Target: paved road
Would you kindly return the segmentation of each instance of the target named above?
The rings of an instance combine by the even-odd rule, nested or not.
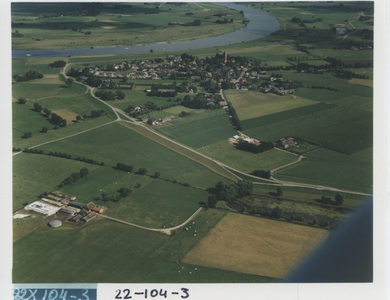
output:
[[[89,88],[92,96],[112,109],[116,113],[117,118],[114,122],[122,121],[131,123],[142,127],[154,134],[170,142],[196,154],[202,157],[215,163],[241,180],[242,178],[232,172],[244,175],[247,177],[253,178],[264,181],[264,183],[254,182],[254,184],[270,184],[282,186],[300,187],[319,190],[326,190],[354,194],[369,196],[372,196],[372,194],[362,193],[358,192],[339,189],[320,185],[316,185],[293,182],[279,180],[271,176],[271,178],[269,179],[262,178],[249,174],[243,172],[207,156],[197,151],[192,148],[182,144],[163,135],[152,129],[141,122],[137,122],[135,119],[128,116],[121,110],[110,105],[104,101],[96,97],[93,93],[93,89],[90,87],[79,82],[75,83],[81,84]],[[67,67],[72,65],[68,63],[61,72],[67,78],[65,71]],[[83,132],[89,131],[108,124],[104,124],[96,127]],[[127,120],[123,120],[120,116],[119,113],[124,116],[125,116]],[[58,140],[53,140],[42,144],[41,145],[46,144],[57,141]],[[220,93],[224,100],[222,89]],[[33,148],[41,146],[37,145],[29,148]],[[70,136],[59,139],[59,140],[64,139],[70,137]],[[22,152],[20,152],[13,154],[16,155]],[[81,131],[79,134],[83,133]],[[71,136],[78,135],[75,134]]]

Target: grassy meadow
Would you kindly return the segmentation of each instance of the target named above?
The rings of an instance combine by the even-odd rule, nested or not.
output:
[[[171,237],[157,232],[153,232],[102,219],[95,219],[81,228],[77,229],[71,225],[65,224],[60,228],[53,229],[43,225],[14,243],[13,283],[56,283],[60,282],[77,283],[99,282],[136,283],[156,282],[165,283],[214,283],[233,282],[237,283],[252,282],[275,282],[275,278],[252,275],[189,264],[181,262],[181,258],[213,227],[218,223],[225,213],[209,210],[198,215],[194,220],[198,235],[193,237],[193,229],[188,231],[181,230]],[[72,264],[63,258],[72,254]],[[79,250],[75,255],[75,249]]]
[[[81,168],[87,167],[91,173],[95,170],[101,168],[101,167],[73,160],[65,160],[61,158],[51,156],[26,153],[22,153],[13,157],[13,211],[23,208],[22,204],[26,202],[30,203],[38,199],[38,195],[55,190],[60,183],[74,172],[79,172]],[[80,180],[81,185],[84,180]]]
[[[224,110],[219,110],[215,111],[212,111],[210,115],[209,113],[195,115],[199,118],[192,120],[186,121],[186,117],[182,119],[182,122],[174,125],[159,128],[158,131],[163,133],[169,137],[194,148],[199,148],[222,140],[226,140],[230,137],[237,134],[237,132],[230,123],[228,116]]]
[[[189,186],[189,187],[167,181],[163,178],[157,179],[152,176],[132,174],[107,167],[101,168],[90,174],[81,182],[66,186],[60,189],[64,193],[68,195],[76,195],[79,202],[86,203],[91,201],[97,205],[107,207],[105,215],[125,221],[152,228],[172,227],[180,224],[190,217],[199,207],[199,202],[206,201],[209,195],[207,191]],[[100,200],[95,199],[104,193],[113,196],[120,194],[116,191],[123,187],[132,190],[129,196],[121,199],[117,202]]]
[[[196,186],[206,188],[216,184],[222,177],[206,170],[199,164],[180,155],[173,151],[162,146],[127,128],[116,123],[113,123],[92,131],[42,146],[38,148],[46,152],[53,151],[70,153],[73,157],[85,157],[97,160],[99,162],[103,161],[106,166],[115,166],[119,162],[133,165],[136,172],[140,168],[146,168],[149,174],[160,172],[162,178],[174,180]]]
[[[47,4],[43,7],[35,3],[13,3],[11,7],[12,33],[17,31],[24,36],[13,38],[12,45],[13,49],[46,49],[108,46],[133,45],[190,40],[195,36],[199,38],[219,35],[237,30],[243,26],[242,21],[244,17],[238,12],[210,3],[187,3],[183,5],[178,5],[162,3],[148,5],[141,3],[121,4],[107,3],[96,5],[77,3]],[[213,15],[226,12],[228,20],[233,19],[233,23],[223,24],[214,23],[220,18]],[[169,25],[168,22],[178,22],[183,23],[192,22],[197,19],[201,20],[201,26],[191,26]],[[192,15],[185,14],[192,11]]]

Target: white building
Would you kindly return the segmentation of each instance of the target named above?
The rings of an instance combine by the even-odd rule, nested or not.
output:
[[[56,207],[37,201],[36,201],[32,203],[26,206],[25,205],[25,210],[32,210],[39,213],[44,214],[49,216],[55,214],[60,208],[61,207]]]

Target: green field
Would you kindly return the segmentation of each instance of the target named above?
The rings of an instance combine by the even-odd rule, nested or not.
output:
[[[60,183],[74,172],[79,172],[81,168],[87,167],[91,173],[92,172],[101,167],[73,160],[70,160],[51,156],[26,153],[22,153],[13,157],[13,212],[23,207],[22,204],[26,202],[30,203],[38,199],[38,195],[55,190]],[[80,179],[80,184],[82,183]]]
[[[255,170],[271,170],[297,160],[296,156],[280,151],[273,149],[263,153],[256,154],[236,149],[228,140],[224,140],[196,149],[200,152],[236,169],[246,173],[251,173]]]
[[[291,136],[316,143],[337,151],[349,154],[359,151],[372,146],[373,140],[373,122],[372,114],[365,111],[354,109],[346,109],[338,106],[290,119],[280,120],[275,114],[275,122],[262,125],[244,131],[244,133],[252,137],[262,140],[271,141],[275,141],[283,137]]]
[[[47,152],[51,151],[56,152],[65,152],[71,154],[73,158],[80,156],[97,160],[99,162],[103,161],[106,166],[115,166],[119,162],[133,165],[136,172],[140,168],[146,168],[149,174],[160,172],[162,178],[174,180],[205,188],[209,188],[217,183],[222,178],[205,169],[199,164],[180,155],[164,147],[121,125],[115,123],[70,138],[45,145],[38,148]]]
[[[233,128],[229,121],[228,117],[224,110],[219,110],[217,114],[213,114],[209,117],[207,113],[197,116],[202,116],[202,118],[187,122],[161,128],[157,130],[169,137],[194,148],[199,148],[226,139],[238,133]]]
[[[297,164],[278,171],[274,175],[275,178],[279,178],[279,174],[283,180],[299,181],[303,178],[308,178],[312,182],[316,184],[329,185],[334,186],[338,184],[343,184],[352,186],[363,187],[368,191],[372,189],[373,185],[373,176],[372,163],[355,160],[349,158],[348,155],[339,154],[340,157],[336,158],[334,154],[328,155],[327,154],[332,151],[325,149],[318,149],[304,155],[304,156],[308,158]],[[315,158],[313,157],[316,152]]]
[[[93,220],[82,228],[78,229],[66,224],[56,230],[44,225],[14,243],[13,283],[56,283],[60,282],[77,283],[99,282],[136,283],[156,282],[165,283],[184,282],[188,283],[257,282],[274,282],[273,278],[252,275],[180,263],[181,258],[223,217],[225,213],[211,210],[202,213],[194,219],[198,235],[194,238],[193,231],[179,231],[175,236],[169,236],[159,233],[139,229],[107,220]],[[64,257],[70,257],[72,264]]]
[[[191,187],[184,187],[178,183],[174,183],[167,181],[162,177],[158,179],[146,175],[128,174],[129,173],[109,168],[101,168],[90,174],[82,181],[71,184],[60,189],[64,194],[76,196],[79,202],[86,203],[91,201],[97,205],[108,207],[104,214],[125,221],[152,228],[172,227],[180,224],[190,217],[199,207],[199,202],[206,201],[209,194],[204,190]],[[103,193],[114,196],[118,195],[117,191],[123,187],[133,190],[127,198],[121,198],[118,202],[97,200],[95,199]],[[140,183],[141,187],[135,188]]]
[[[11,7],[12,32],[18,31],[23,37],[14,38],[12,42],[13,49],[35,49],[89,47],[148,44],[152,43],[191,40],[195,36],[199,38],[211,36],[215,36],[234,31],[242,27],[242,15],[235,11],[210,3],[195,4],[189,3],[179,6],[162,3],[147,5],[140,3],[123,4],[116,7],[110,3],[97,6],[92,6],[79,3],[46,4],[45,7],[32,3],[26,4],[13,3]],[[233,23],[223,24],[216,24],[217,13],[226,13],[229,20],[233,18]],[[169,22],[192,22],[197,19],[201,19],[201,26],[190,26],[168,25]],[[83,11],[100,12],[96,15],[87,14],[83,16]],[[71,14],[77,10],[79,15]],[[185,15],[191,11],[194,15]]]

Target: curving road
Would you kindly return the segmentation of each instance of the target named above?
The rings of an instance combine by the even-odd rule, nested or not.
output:
[[[92,96],[99,101],[103,103],[113,110],[117,118],[116,120],[103,125],[97,126],[79,133],[31,147],[29,148],[34,148],[46,144],[71,137],[109,124],[113,122],[120,122],[118,121],[128,122],[142,127],[152,133],[168,141],[173,144],[177,145],[202,157],[213,162],[232,174],[241,181],[243,179],[234,173],[241,174],[247,177],[264,181],[264,183],[258,182],[252,182],[255,184],[268,184],[282,186],[299,187],[320,190],[325,190],[367,196],[373,196],[370,194],[340,189],[327,186],[308,184],[279,180],[273,177],[269,179],[262,178],[249,174],[243,172],[216,160],[201,153],[188,146],[184,145],[161,134],[142,123],[137,121],[133,118],[129,117],[126,113],[119,109],[112,106],[106,102],[96,97],[93,92],[94,89],[82,83],[75,81],[75,83],[86,86],[90,91]],[[302,157],[299,157],[297,161],[272,170],[273,172],[282,168],[301,161]],[[67,79],[66,70],[72,63],[68,63],[63,69],[61,73]],[[124,116],[127,119],[122,119],[120,115]],[[222,89],[221,91],[222,98],[224,99]],[[18,152],[12,155],[16,155],[22,152]]]

